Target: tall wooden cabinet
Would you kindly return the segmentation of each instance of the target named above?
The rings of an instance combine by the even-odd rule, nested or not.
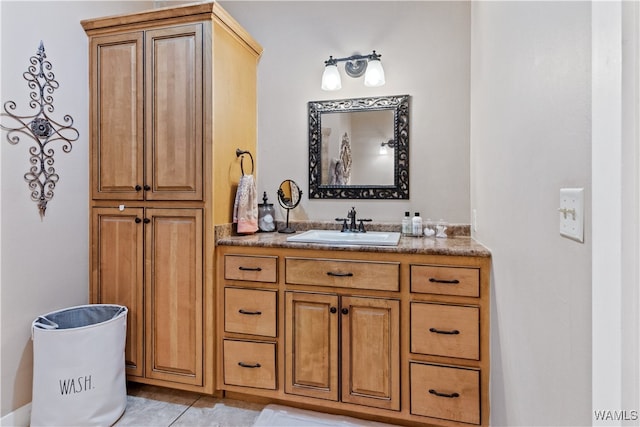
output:
[[[90,107],[91,271],[90,298],[92,303],[117,303],[129,307],[126,359],[128,378],[136,381],[207,393],[214,392],[214,318],[217,305],[215,300],[214,225],[231,223],[233,196],[241,173],[235,150],[239,148],[256,153],[256,70],[262,47],[216,3],[197,4],[81,21],[89,39]]]

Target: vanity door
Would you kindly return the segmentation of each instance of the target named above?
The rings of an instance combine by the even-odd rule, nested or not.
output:
[[[344,402],[395,410],[400,410],[400,388],[399,301],[379,298],[351,297],[341,297],[341,332],[342,366],[341,399]]]
[[[338,383],[338,296],[334,294],[328,294],[297,292],[287,292],[285,306],[286,315],[285,320],[286,372],[285,389],[286,393],[337,401],[339,396]]]
[[[129,33],[92,37],[90,41],[91,124],[92,132],[91,157],[91,195],[93,200],[144,200],[144,193],[142,187],[144,180],[143,158],[144,154],[143,103],[143,31]]]

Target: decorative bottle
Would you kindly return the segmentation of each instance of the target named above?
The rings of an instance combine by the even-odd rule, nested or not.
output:
[[[405,235],[411,235],[412,233],[412,224],[409,211],[406,211],[404,216],[402,220],[402,234]]]
[[[270,232],[275,231],[276,226],[275,221],[273,204],[267,203],[268,201],[267,195],[265,190],[263,197],[263,203],[258,205],[258,226],[261,231],[266,232]]]
[[[422,219],[419,212],[415,212],[415,216],[412,219],[412,235],[417,236],[422,236]]]

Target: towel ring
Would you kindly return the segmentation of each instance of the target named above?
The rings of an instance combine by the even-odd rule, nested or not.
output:
[[[241,157],[241,169],[243,177],[245,174],[244,170],[243,163],[244,154],[248,154],[251,160],[252,166],[250,175],[254,173],[254,160],[252,154],[248,151],[240,150],[240,148],[236,149],[236,155],[237,157]]]

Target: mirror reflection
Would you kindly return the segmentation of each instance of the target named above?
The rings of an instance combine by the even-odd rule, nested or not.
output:
[[[377,111],[359,111],[351,113],[340,112],[323,114],[322,121],[322,153],[321,157],[322,161],[321,185],[394,185],[394,165],[393,148],[382,151],[380,147],[387,147],[388,142],[393,141],[394,115],[393,110],[379,110]]]
[[[309,199],[320,198],[351,199],[365,198],[370,199],[409,199],[409,167],[408,163],[409,135],[409,95],[309,102]]]

